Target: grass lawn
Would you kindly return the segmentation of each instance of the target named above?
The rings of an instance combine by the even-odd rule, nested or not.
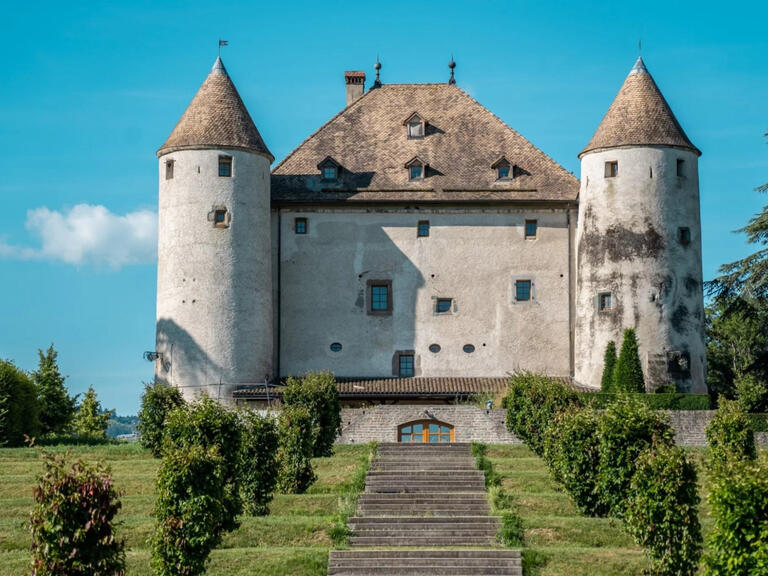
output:
[[[588,576],[640,575],[648,564],[642,549],[634,545],[632,538],[625,532],[620,521],[600,518],[590,518],[581,516],[568,497],[550,477],[545,463],[525,446],[490,445],[486,455],[502,478],[502,489],[515,497],[518,510],[524,521],[526,547],[534,565],[526,571],[526,576]],[[691,449],[690,453],[697,462],[699,474],[699,488],[701,499],[700,518],[705,535],[711,523],[705,499],[706,476],[700,464],[704,454],[704,449]]]
[[[370,447],[362,446],[338,446],[333,457],[313,460],[318,479],[305,495],[275,495],[269,516],[259,518],[243,517],[241,527],[235,532],[225,535],[221,547],[213,552],[207,574],[211,575],[306,576],[325,575],[331,540],[328,532],[339,514],[343,513],[357,472],[366,465]],[[93,447],[71,447],[71,455],[91,461],[101,461],[111,467],[116,487],[123,492],[119,532],[127,544],[128,575],[150,575],[148,539],[152,533],[155,476],[159,462],[135,443]],[[0,576],[21,576],[29,573],[31,539],[26,524],[32,505],[32,489],[42,466],[36,451],[26,448],[0,449]],[[66,450],[57,446],[48,450]]]

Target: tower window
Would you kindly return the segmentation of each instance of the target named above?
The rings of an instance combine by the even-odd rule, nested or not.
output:
[[[475,349],[474,345],[470,344],[465,344],[463,347],[463,351],[468,354],[474,353]]]
[[[214,227],[219,228],[225,228],[229,226],[229,216],[226,208],[215,208],[213,212],[212,218]]]
[[[413,377],[415,372],[414,367],[414,356],[411,354],[400,354],[398,360],[398,373],[400,377]]]
[[[429,346],[429,351],[432,353],[436,354],[440,352],[441,351],[441,347],[439,344],[435,343]]]
[[[605,162],[605,177],[607,178],[618,177],[618,162],[616,161]]]
[[[296,234],[300,234],[302,235],[307,234],[308,230],[308,222],[307,218],[300,217],[295,219],[294,228]]]
[[[682,245],[687,246],[691,241],[691,235],[690,228],[686,227],[679,227],[678,230],[678,240]]]
[[[613,308],[612,295],[610,292],[598,293],[598,311],[608,311]]]
[[[436,313],[443,314],[451,312],[453,302],[451,298],[438,298],[436,301]]]
[[[219,156],[218,166],[219,168],[219,177],[232,177],[232,160],[233,160],[231,156]]]
[[[537,236],[537,220],[525,220],[525,239],[535,239]]]
[[[175,161],[171,159],[172,160],[167,160],[165,164],[165,179],[168,180],[173,179],[174,175],[174,167]]]
[[[679,177],[684,177],[684,160],[682,159],[677,159],[676,164],[676,175]]]
[[[418,222],[418,226],[417,237],[428,237],[430,234],[430,224],[428,220],[423,220]]]
[[[335,342],[330,345],[330,350],[333,352],[340,352],[342,349],[342,344],[338,342]]]
[[[368,280],[369,302],[368,313],[372,315],[390,315],[392,311],[392,283],[388,280]]]
[[[515,299],[518,301],[530,301],[532,297],[531,291],[532,285],[531,280],[517,280],[515,283]]]

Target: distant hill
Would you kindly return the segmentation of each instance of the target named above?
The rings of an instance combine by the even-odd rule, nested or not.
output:
[[[107,435],[112,438],[125,434],[133,434],[137,432],[138,416],[134,415],[128,416],[113,416],[109,421],[107,431]]]

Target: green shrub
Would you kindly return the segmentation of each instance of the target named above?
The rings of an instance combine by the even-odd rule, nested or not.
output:
[[[636,470],[632,479],[625,517],[625,526],[638,544],[647,549],[651,562],[651,573],[660,576],[691,576],[697,573],[701,549],[701,528],[697,514],[699,499],[697,492],[697,478],[695,466],[687,457],[683,450],[675,446],[657,444],[641,454],[636,461]]]
[[[601,382],[601,391],[604,393],[610,393],[614,391],[614,371],[617,360],[616,345],[614,341],[609,341],[606,347],[604,358],[604,367]]]
[[[38,369],[32,373],[40,410],[41,433],[45,435],[50,434],[63,434],[67,432],[76,412],[76,397],[69,397],[64,383],[66,379],[61,375],[57,361],[57,354],[52,343],[45,353],[38,349],[39,361]]]
[[[155,457],[160,457],[162,453],[163,440],[165,421],[168,413],[175,408],[184,405],[184,399],[179,389],[160,381],[150,384],[146,384],[141,400],[141,407],[138,414],[139,422],[137,428],[140,435],[140,442],[143,447],[149,449]]]
[[[0,360],[0,404],[4,405],[5,413],[0,420],[0,445],[15,446],[20,446],[24,444],[25,436],[34,437],[40,432],[39,417],[39,408],[34,385],[27,374],[15,366],[12,362]]]
[[[242,437],[239,461],[239,473],[240,489],[245,512],[253,516],[266,515],[269,511],[268,506],[272,498],[276,484],[279,467],[277,458],[278,442],[278,436],[275,421],[270,417],[264,417],[253,411],[248,410],[241,414],[242,428]]]
[[[220,455],[217,447],[189,444],[165,451],[157,478],[157,497],[155,510],[156,524],[152,540],[152,568],[156,576],[194,576],[203,574],[211,550],[221,542],[222,530],[222,517],[226,512],[226,463]]]
[[[597,430],[598,416],[593,410],[572,408],[559,413],[556,417],[552,426],[548,427],[544,440],[545,458],[556,481],[561,483],[577,507],[582,513],[592,516],[605,516],[607,510],[597,491],[597,474],[599,467],[599,450]]]
[[[242,501],[240,497],[238,481],[239,462],[242,431],[237,415],[204,394],[199,401],[172,410],[166,418],[165,441],[164,452],[171,451],[193,446],[200,446],[207,448],[215,447],[223,462],[222,476],[224,484],[223,514],[219,520],[224,531],[231,531],[238,527],[238,516],[242,511]]]
[[[749,412],[758,411],[765,408],[768,400],[768,383],[754,373],[748,373],[736,377],[734,381],[734,386],[736,394],[736,398],[744,411]]]
[[[316,478],[311,462],[313,454],[315,434],[314,421],[306,407],[300,406],[285,406],[282,411],[279,420],[279,439],[278,458],[280,465],[278,477],[278,488],[284,493],[304,493]]]
[[[711,410],[710,396],[702,394],[668,393],[659,393],[649,394],[629,394],[655,410],[681,410],[685,411],[698,410]],[[626,393],[614,394],[583,392],[578,394],[579,399],[582,404],[600,410],[605,408],[620,398],[627,395]]]
[[[518,548],[524,546],[524,527],[522,518],[516,511],[504,511],[501,516],[501,526],[497,534],[497,540],[506,547]]]
[[[334,375],[329,372],[310,372],[301,378],[288,378],[283,394],[283,400],[286,405],[293,406],[302,406],[306,408],[313,419],[313,426],[316,432],[313,449],[313,456],[319,457],[332,455],[334,441],[341,431],[341,423],[340,404]]]
[[[578,405],[578,397],[574,392],[556,380],[548,377],[527,372],[521,372],[513,376],[510,380],[507,395],[504,400],[504,405],[507,410],[507,426],[509,430],[522,440],[539,456],[543,456],[543,436],[546,429],[553,420],[556,413],[571,405]]]
[[[715,523],[708,537],[704,572],[707,576],[762,575],[768,573],[768,460],[764,454],[759,460],[728,459],[711,473],[708,500]]]
[[[750,422],[750,427],[753,432],[768,432],[768,414],[748,414],[747,416]]]
[[[618,357],[614,371],[614,390],[618,392],[630,392],[641,393],[645,392],[645,384],[639,355],[638,344],[635,331],[631,328],[624,331],[622,346]]]
[[[513,495],[506,492],[499,485],[488,488],[489,498],[490,504],[494,515],[510,510],[514,510],[516,505],[516,501]]]
[[[754,459],[756,455],[756,450],[751,423],[738,401],[729,401],[721,396],[719,407],[706,431],[706,435],[710,448],[710,461],[713,465],[717,465],[729,459]]]
[[[599,460],[597,480],[597,491],[602,505],[606,506],[609,513],[619,518],[623,517],[626,499],[635,470],[637,457],[645,450],[655,444],[673,444],[673,433],[668,423],[646,405],[630,397],[619,400],[608,407],[598,418],[597,432],[599,449]]]
[[[494,470],[491,462],[485,456],[487,449],[487,444],[473,442],[471,445],[471,450],[474,457],[477,468],[484,472],[484,478],[486,490],[487,490],[491,487],[500,485],[501,481],[501,477]]]
[[[94,389],[89,387],[80,404],[74,417],[72,424],[73,430],[75,434],[83,437],[101,439],[106,438],[106,430],[110,419],[112,415],[112,411],[103,411]]]
[[[82,461],[68,462],[65,455],[44,454],[44,472],[38,479],[34,492],[34,505],[30,519],[30,527],[32,534],[32,573],[38,576],[87,575],[96,574],[106,576],[123,575],[125,565],[124,542],[116,538],[113,525],[115,517],[121,506],[109,472],[99,466],[90,466]]]

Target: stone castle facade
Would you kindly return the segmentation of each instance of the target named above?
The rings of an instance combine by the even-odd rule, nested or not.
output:
[[[519,370],[542,372],[588,387],[599,387],[604,349],[610,339],[620,344],[624,328],[636,328],[648,388],[670,383],[687,392],[705,392],[705,358],[697,149],[688,139],[642,61],[638,59],[588,145],[581,152],[581,182],[468,95],[452,79],[446,84],[383,84],[378,77],[366,92],[363,72],[346,72],[347,106],[276,165],[220,58],[159,152],[159,221],[156,376],[182,389],[190,398],[203,390],[225,402],[260,399],[283,377],[324,369],[336,374],[343,400],[433,402],[500,388],[507,374]]]

